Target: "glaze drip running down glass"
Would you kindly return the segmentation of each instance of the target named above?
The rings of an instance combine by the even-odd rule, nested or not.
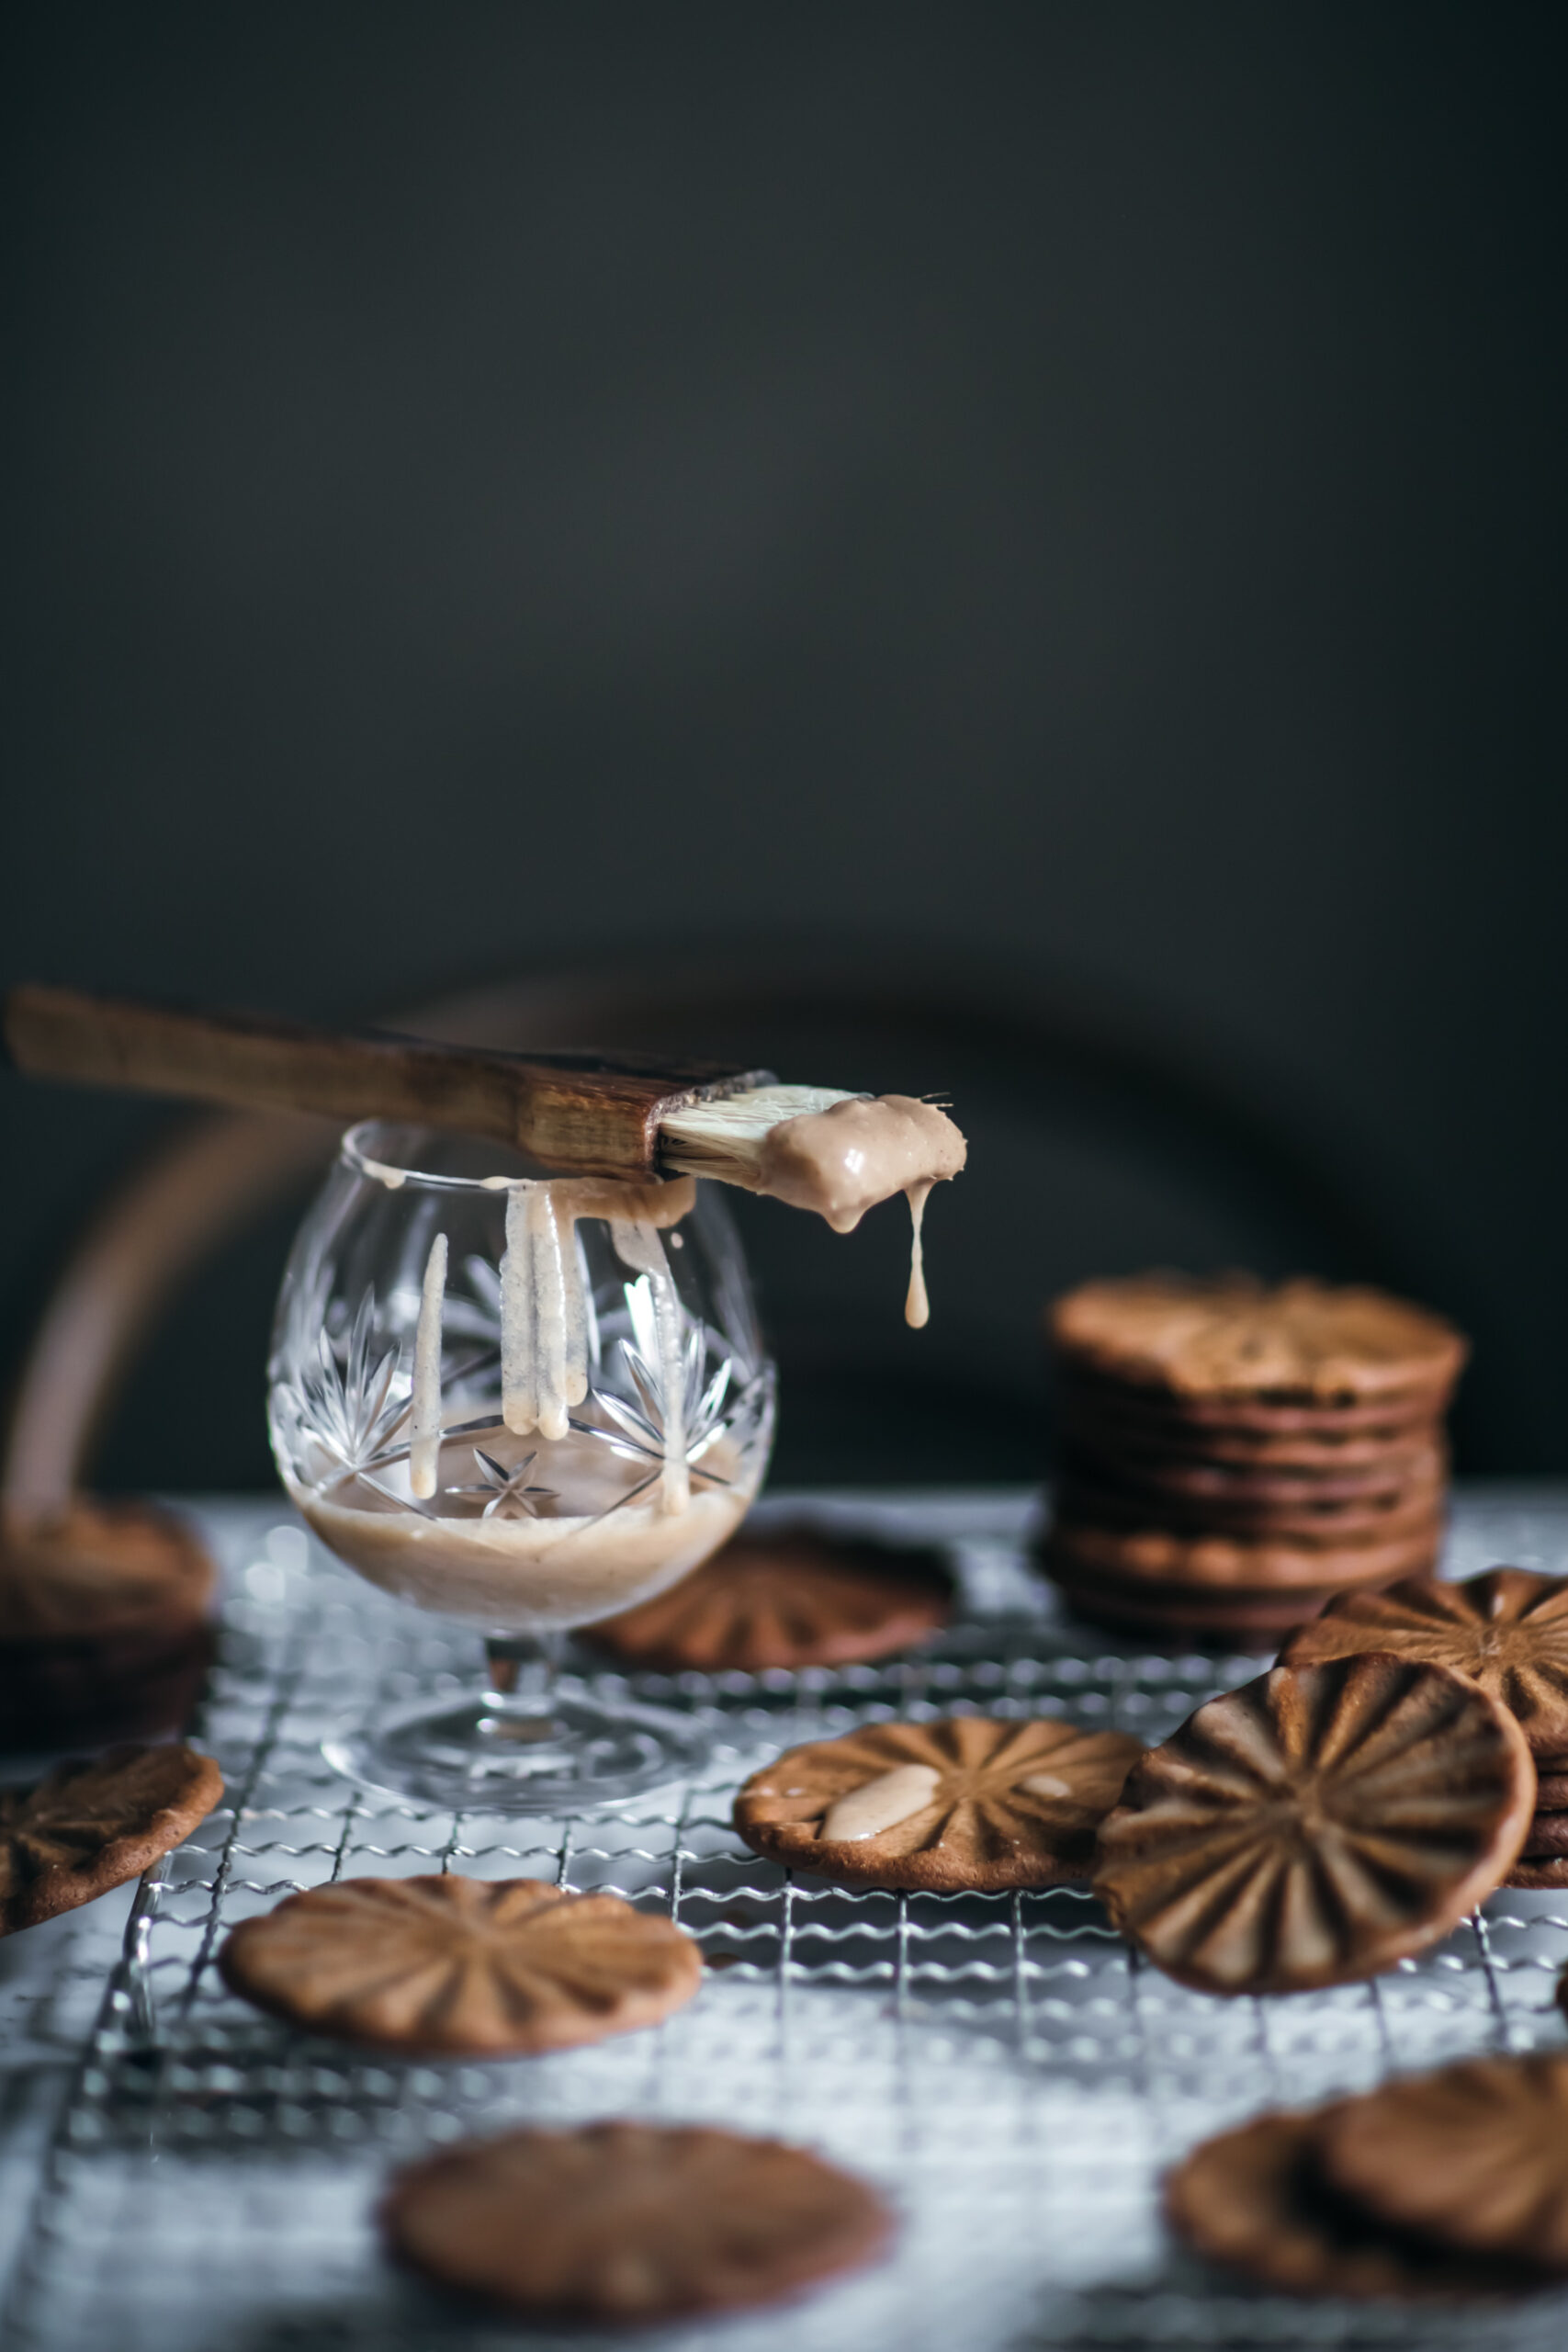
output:
[[[680,1718],[618,1705],[612,1717],[559,1686],[519,1693],[521,1663],[547,1659],[557,1636],[663,1591],[717,1549],[735,1530],[762,1480],[773,1437],[774,1375],[761,1343],[739,1240],[716,1187],[692,1180],[646,1188],[555,1179],[468,1139],[374,1124],[351,1130],[297,1238],[282,1283],[269,1370],[269,1420],[275,1457],[289,1496],[322,1543],[358,1574],[416,1607],[468,1623],[488,1642],[491,1686],[469,1704],[425,1703],[331,1741],[330,1759],[361,1781],[424,1801],[525,1812],[615,1801],[692,1767],[692,1727]]]

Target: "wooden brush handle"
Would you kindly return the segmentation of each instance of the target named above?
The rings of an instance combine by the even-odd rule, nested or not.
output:
[[[659,1122],[679,1109],[770,1081],[770,1074],[705,1063],[660,1064],[652,1057],[519,1056],[373,1032],[335,1034],[285,1021],[134,1002],[39,985],[22,985],[5,999],[3,1026],[9,1059],[23,1073],[73,1082],[178,1096],[247,1109],[312,1113],[348,1124],[374,1117],[464,1132],[519,1148],[552,1170],[646,1181],[658,1173]]]

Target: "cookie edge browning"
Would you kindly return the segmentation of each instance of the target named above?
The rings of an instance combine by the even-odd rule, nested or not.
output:
[[[765,2310],[851,2271],[868,2267],[888,2253],[898,2224],[895,2211],[875,2186],[795,2143],[730,2131],[716,2124],[670,2124],[613,2118],[578,2126],[528,2126],[443,2148],[398,2169],[388,2183],[375,2211],[375,2221],[394,2259],[426,2280],[494,2312],[508,2311],[541,2319],[579,2320],[602,2325],[651,2326],[711,2311]],[[636,2315],[598,2302],[532,2301],[479,2284],[431,2262],[414,2250],[406,2233],[406,2207],[427,2181],[519,2141],[558,2143],[628,2130],[671,2138],[710,2137],[742,2149],[784,2150],[848,2192],[842,2203],[846,2224],[841,2240],[824,2256],[809,2238],[762,2293],[717,2293],[670,2301]],[[846,2226],[852,2216],[859,2219],[858,2231]]]
[[[775,1772],[796,1756],[834,1746],[850,1733],[787,1748],[750,1776],[738,1792],[732,1811],[732,1826],[754,1852],[784,1868],[846,1887],[885,1892],[944,1894],[1041,1891],[1054,1886],[1087,1883],[1092,1863],[1093,1841],[1083,1863],[1059,1860],[1046,1875],[1035,1871],[1026,1874],[1001,1863],[979,1874],[939,1867],[934,1853],[901,1857],[884,1868],[867,1867],[874,1840],[811,1840],[808,1851],[798,1850],[772,1831],[791,1832],[802,1825],[747,1823],[741,1812],[755,1781]],[[1129,1776],[1146,1751],[1134,1735],[1089,1729],[1063,1722],[1062,1727],[1089,1737],[1126,1740],[1134,1751],[1128,1761]],[[1014,1729],[1030,1721],[1059,1723],[1059,1717],[1039,1717],[1003,1722],[998,1728]],[[855,1726],[856,1730],[901,1727],[890,1724]],[[940,1723],[909,1727],[935,1731]]]
[[[1278,1663],[1262,1676],[1203,1702],[1167,1740],[1150,1747],[1130,1771],[1122,1801],[1104,1817],[1098,1837],[1090,1885],[1115,1929],[1167,1977],[1193,1990],[1225,1998],[1312,1991],[1370,1980],[1441,1940],[1506,1880],[1515,1867],[1534,1813],[1535,1765],[1516,1719],[1477,1684],[1450,1668],[1370,1651],[1322,1663],[1324,1668],[1377,1663],[1406,1672],[1438,1677],[1490,1713],[1516,1765],[1513,1804],[1497,1826],[1491,1853],[1450,1883],[1446,1901],[1404,1929],[1389,1928],[1373,1940],[1371,1955],[1358,1967],[1325,1966],[1300,1973],[1266,1975],[1238,1985],[1217,1984],[1201,1972],[1170,1965],[1156,1957],[1136,1931],[1122,1923],[1115,1895],[1101,1883],[1100,1850],[1105,1832],[1122,1818],[1135,1818],[1142,1808],[1124,1800],[1143,1765],[1180,1737],[1207,1708],[1220,1705],[1275,1674],[1317,1672],[1321,1668],[1289,1668]]]
[[[469,2039],[432,2041],[360,2031],[303,2014],[285,1999],[255,1988],[244,1976],[245,1953],[251,1945],[262,1943],[270,1923],[284,1912],[311,1904],[312,1898],[353,1886],[403,1887],[412,1884],[445,1884],[461,1873],[424,1873],[393,1881],[380,1876],[333,1880],[319,1887],[299,1890],[230,1930],[216,1956],[217,1970],[228,1989],[256,2009],[302,2033],[363,2049],[372,2049],[429,2060],[537,2056],[584,2046],[660,2024],[695,1996],[705,1980],[705,1965],[696,1939],[675,1922],[641,1911],[613,1889],[563,1890],[544,1880],[472,1881],[485,1886],[536,1885],[564,1903],[593,1902],[607,1897],[633,1916],[671,1933],[671,1954],[681,1954],[682,1982],[676,1982],[668,1999],[656,1999],[650,2013],[627,2018],[619,2012],[609,2021],[589,2017],[585,2031],[545,2038]]]
[[[1161,2185],[1161,2206],[1170,2229],[1204,2259],[1268,2287],[1306,2298],[1348,2298],[1365,2301],[1430,2304],[1456,2301],[1506,2301],[1549,2282],[1540,2277],[1515,2281],[1492,2275],[1483,2260],[1476,2260],[1472,2277],[1467,2257],[1438,2241],[1426,2243],[1362,2213],[1371,2242],[1360,2255],[1335,2247],[1325,2218],[1320,2221],[1299,2193],[1300,2169],[1315,2158],[1325,2124],[1343,2109],[1358,2103],[1353,2098],[1311,2110],[1272,2110],[1203,2140],[1167,2173]],[[1249,2143],[1264,2151],[1263,2161],[1249,2169],[1265,2183],[1260,2206],[1271,2196],[1278,2199],[1274,2215],[1258,2211],[1258,2227],[1242,2242],[1224,2236],[1224,2221],[1237,2210],[1226,2197],[1223,2169],[1214,2203],[1223,2219],[1218,2229],[1201,2201],[1193,2202],[1190,2190],[1206,2160],[1233,2150],[1245,2159]],[[1318,2276],[1282,2256],[1305,2238],[1319,2241],[1324,2265]],[[1387,2262],[1392,2275],[1379,2285],[1354,2276],[1357,2263]],[[1419,2265],[1442,2261],[1449,2275],[1428,2284]]]
[[[170,1749],[183,1754],[197,1769],[191,1776],[186,1799],[157,1807],[146,1829],[107,1840],[100,1850],[91,1873],[73,1872],[64,1865],[52,1865],[18,1895],[0,1898],[0,1937],[19,1932],[81,1907],[133,1879],[182,1843],[216,1809],[225,1792],[222,1774],[214,1758],[183,1742],[122,1743],[94,1758],[63,1759],[32,1787],[37,1788],[73,1766],[118,1767],[150,1752]]]

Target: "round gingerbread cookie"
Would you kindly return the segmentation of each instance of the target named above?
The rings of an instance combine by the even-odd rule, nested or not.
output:
[[[152,1862],[182,1843],[216,1805],[224,1792],[221,1775],[212,1759],[183,1746],[118,1747],[93,1759],[60,1764],[33,1788],[0,1790],[0,1934],[16,1932],[85,1904],[138,1876]]]
[[[950,1621],[953,1596],[953,1578],[937,1555],[926,1550],[839,1539],[799,1528],[740,1535],[666,1593],[584,1630],[582,1637],[633,1668],[676,1671],[762,1670],[874,1660],[926,1641]]]
[[[238,1925],[220,1951],[219,1968],[231,1988],[256,2006],[311,2031],[435,2055],[533,2053],[572,2047],[659,2022],[693,1997],[702,1981],[702,1960],[694,1940],[667,1919],[641,1913],[614,1893],[577,1894],[533,1879],[479,1881],[452,1875],[344,1880],[288,1897],[271,1912]]]
[[[381,2207],[380,2222],[395,2254],[434,2280],[525,2314],[623,2324],[651,2324],[689,2313],[769,2302],[877,2258],[891,2242],[893,2217],[874,2188],[802,2149],[715,2129],[607,2120],[568,2130],[530,2129],[444,2151],[398,2174]]]
[[[1325,2178],[1384,2222],[1473,2253],[1511,2258],[1558,2273],[1568,2271],[1568,2056],[1557,2054],[1468,2060],[1429,2074],[1387,2084],[1325,2118],[1319,2143]]]
[[[1199,1460],[1250,1474],[1335,1475],[1345,1472],[1372,1472],[1418,1454],[1432,1446],[1439,1418],[1429,1402],[1407,1410],[1405,1420],[1390,1422],[1387,1408],[1371,1408],[1377,1419],[1367,1427],[1354,1408],[1236,1407],[1241,1419],[1219,1418],[1224,1408],[1142,1402],[1133,1390],[1104,1390],[1074,1378],[1064,1397],[1064,1428],[1068,1439],[1116,1458],[1131,1454],[1171,1466]]]
[[[1417,1393],[1445,1394],[1465,1361],[1467,1343],[1442,1317],[1368,1287],[1334,1287],[1305,1278],[1269,1286],[1242,1274],[1206,1279],[1154,1274],[1086,1283],[1055,1303],[1048,1320],[1054,1344],[1068,1363],[1113,1380],[1150,1387],[1179,1398],[1286,1398],[1318,1404],[1348,1399],[1359,1403]]]
[[[1256,1513],[1394,1503],[1416,1491],[1441,1487],[1447,1474],[1447,1454],[1427,1436],[1421,1444],[1385,1453],[1376,1462],[1314,1467],[1269,1464],[1241,1465],[1213,1459],[1200,1449],[1166,1454],[1103,1442],[1074,1442],[1066,1461],[1089,1484],[1101,1483],[1153,1499]]]
[[[1174,2227],[1200,2254],[1292,2294],[1426,2301],[1504,2294],[1526,2285],[1516,2267],[1422,2243],[1380,2223],[1350,2200],[1329,2193],[1322,2178],[1317,2142],[1328,2111],[1266,2115],[1201,2143],[1166,2178],[1165,2209]]]
[[[1171,1737],[1142,1758],[1099,1833],[1092,1883],[1116,1927],[1170,1976],[1199,1990],[1231,1995],[1292,1991],[1367,1978],[1439,1939],[1502,1881],[1517,1857],[1534,1808],[1534,1774],[1518,1724],[1487,1692],[1447,1668],[1371,1656],[1275,1670],[1201,1707]]]
[[[1084,1877],[1098,1822],[1115,1800],[1142,1746],[1123,1734],[1087,1731],[1057,1720],[1003,1722],[964,1715],[927,1724],[882,1724],[787,1751],[744,1783],[735,1804],[735,1827],[750,1846],[771,1860],[846,1885],[944,1892],[1045,1886]]]
[[[1330,1603],[1322,1615],[1292,1640],[1284,1663],[1302,1664],[1372,1650],[1446,1666],[1467,1676],[1501,1701],[1519,1721],[1532,1753],[1546,1761],[1568,1747],[1568,1579],[1500,1566],[1458,1583],[1428,1577],[1401,1581],[1380,1592],[1349,1594]]]

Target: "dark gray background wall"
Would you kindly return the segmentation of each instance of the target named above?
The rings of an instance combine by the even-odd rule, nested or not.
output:
[[[1483,1468],[1568,1468],[1564,1300],[1562,96],[1568,17],[1551,6],[444,6],[23,7],[13,18],[6,145],[17,181],[4,966],[23,974],[334,1016],[364,1015],[483,975],[724,942],[871,937],[896,978],[941,954],[1105,1004],[1291,1129],[1393,1238],[1374,1273],[1417,1281],[1476,1333],[1469,1458]],[[206,1483],[259,1474],[252,1389],[276,1242],[211,1294],[111,1449],[106,1476]],[[70,1231],[164,1114],[3,1083],[1,1306],[13,1360]],[[1018,1296],[1017,1338],[1046,1282],[1166,1248],[1220,1261],[1252,1246],[1228,1208],[1167,1217],[1157,1166],[1080,1165],[1056,1257],[1004,1238],[976,1160],[967,1268]]]

